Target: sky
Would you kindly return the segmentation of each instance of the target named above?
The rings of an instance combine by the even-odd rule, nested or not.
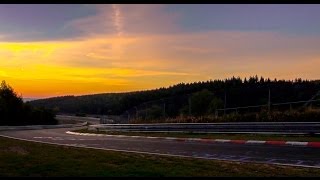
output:
[[[68,95],[78,95],[117,92],[124,92],[160,88],[183,82],[193,82],[229,78],[233,76],[242,78],[256,75],[265,77],[291,80],[296,78],[309,79],[320,79],[320,20],[320,5],[286,4],[288,5],[274,4],[257,5],[249,4],[232,5],[220,4],[183,4],[179,5],[171,4],[154,5],[150,4],[50,4],[0,4],[0,80],[4,80],[25,98],[43,98]]]

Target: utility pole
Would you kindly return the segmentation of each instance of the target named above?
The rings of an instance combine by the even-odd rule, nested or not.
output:
[[[136,109],[136,113],[135,118],[136,120],[138,116],[138,110],[136,106],[134,108]]]
[[[128,111],[126,111],[128,116],[128,124],[130,120],[130,115]]]
[[[269,86],[269,90],[268,103],[268,113],[270,113],[271,99],[270,87]]]
[[[163,102],[163,115],[165,120],[166,114],[166,110],[165,112],[166,105],[164,99]]]
[[[225,94],[224,105],[224,116],[226,113],[226,92],[225,90]]]
[[[145,120],[147,120],[147,107],[148,107],[146,102],[145,107],[146,107],[145,110]]]
[[[190,95],[188,99],[189,107],[189,116],[191,116],[191,100]]]

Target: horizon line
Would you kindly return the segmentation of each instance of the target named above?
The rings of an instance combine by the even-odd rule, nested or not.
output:
[[[265,80],[270,79],[270,81],[274,81],[276,80],[278,81],[295,82],[295,81],[300,79],[302,81],[320,81],[320,78],[314,79],[305,79],[299,78],[287,79],[281,78],[283,79],[272,78],[255,75],[253,76],[245,77],[241,78],[240,76],[234,76],[227,78],[221,79],[212,79],[199,81],[189,82],[182,82],[170,85],[165,87],[165,86],[154,88],[138,90],[127,91],[111,92],[93,93],[81,94],[75,95],[69,94],[57,96],[39,97],[22,97],[23,100],[28,99],[33,99],[29,101],[44,99],[56,98],[61,97],[72,96],[77,97],[84,96],[88,96],[102,94],[118,94],[135,93],[140,92],[157,90],[162,88],[167,89],[174,86],[181,84],[188,84],[208,82],[221,81],[231,80],[232,78],[239,79],[240,79],[243,83],[245,79],[249,80],[247,79],[258,77],[259,81],[261,78],[261,77]]]

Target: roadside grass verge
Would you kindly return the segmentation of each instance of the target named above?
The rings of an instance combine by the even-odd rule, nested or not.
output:
[[[182,133],[176,132],[141,132],[109,131],[98,131],[85,129],[81,129],[79,130],[75,130],[72,132],[89,133],[105,134],[116,135],[139,136],[143,136],[164,137],[169,137],[190,138],[198,138],[219,139],[244,140],[273,140],[294,141],[319,141],[320,143],[320,135],[316,135],[312,136],[308,135],[282,135],[260,134],[223,134],[201,133],[188,133],[180,132]]]
[[[182,177],[191,176],[280,176],[320,176],[320,169],[295,167],[290,167],[275,165],[252,163],[229,162],[223,161],[186,158],[147,155],[141,154],[117,152],[110,151],[89,149],[36,143],[0,137],[0,176],[37,176],[44,177],[95,176],[93,177],[102,176],[161,176],[178,176]]]

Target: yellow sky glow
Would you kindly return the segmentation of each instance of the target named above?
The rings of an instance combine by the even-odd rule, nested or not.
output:
[[[15,42],[8,42],[0,40],[0,80],[6,80],[19,93],[26,97],[40,98],[67,95],[76,95],[115,92],[124,92],[165,87],[182,82],[188,82],[203,81],[211,79],[222,79],[234,76],[247,77],[255,75],[280,79],[293,79],[298,77],[308,79],[320,79],[320,56],[318,48],[320,40],[318,37],[306,36],[302,37],[291,35],[265,31],[212,31],[196,32],[166,33],[168,29],[175,30],[179,28],[175,21],[178,16],[161,12],[162,6],[156,6],[151,9],[145,6],[127,6],[113,5],[111,11],[105,11],[103,6],[99,8],[101,12],[94,16],[76,20],[65,26],[83,30],[86,35],[73,39],[59,39],[47,41]]]

